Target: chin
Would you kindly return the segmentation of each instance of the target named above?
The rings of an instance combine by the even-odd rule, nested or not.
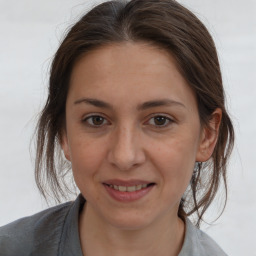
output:
[[[128,219],[130,220],[119,220],[111,223],[114,227],[120,230],[130,230],[132,231],[141,230],[149,226],[150,222],[148,223],[144,220],[132,219]]]
[[[129,212],[117,214],[117,213],[113,216],[114,215],[110,216],[108,222],[113,226],[121,230],[140,230],[146,228],[146,227],[151,225],[154,221],[154,217],[152,216],[145,216],[145,214],[143,214],[143,215],[136,211],[137,212],[133,212],[129,211]]]

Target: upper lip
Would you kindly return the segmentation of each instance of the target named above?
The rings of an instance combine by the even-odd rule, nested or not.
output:
[[[111,180],[107,180],[102,183],[105,184],[109,185],[126,186],[133,186],[145,184],[150,184],[154,182],[151,182],[143,180],[141,180],[133,179],[124,181],[126,180],[112,179]]]

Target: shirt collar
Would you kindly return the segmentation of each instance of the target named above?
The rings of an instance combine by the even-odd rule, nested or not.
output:
[[[85,200],[81,194],[80,194],[71,206],[71,207],[67,214],[64,224],[62,234],[60,241],[60,243],[58,255],[61,256],[83,256],[80,243],[79,230],[79,215],[84,205],[85,201]]]
[[[79,230],[79,215],[86,201],[82,195],[80,194],[71,206],[71,207],[67,214],[64,224],[63,230],[60,241],[59,251],[58,256],[83,256],[80,243]],[[187,217],[185,220],[185,236],[183,245],[181,250],[178,256],[184,256],[188,255],[193,256],[198,256],[198,250],[199,246],[197,245],[198,241],[197,233],[194,226]]]

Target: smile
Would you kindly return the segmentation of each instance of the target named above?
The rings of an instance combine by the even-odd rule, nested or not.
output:
[[[121,186],[109,184],[107,184],[108,186],[116,190],[123,192],[132,192],[140,190],[149,186],[153,184],[151,183],[149,184],[141,184],[133,186]]]
[[[126,203],[134,201],[141,199],[151,192],[151,190],[155,187],[156,183],[152,183],[144,181],[134,180],[128,181],[112,180],[105,183],[105,181],[103,184],[107,192],[107,193],[111,198],[120,202]]]

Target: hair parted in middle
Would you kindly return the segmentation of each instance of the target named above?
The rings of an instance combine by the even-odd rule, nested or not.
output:
[[[174,0],[133,0],[129,1],[117,0],[105,2],[95,7],[81,18],[69,31],[56,52],[51,66],[48,98],[39,118],[37,129],[37,151],[35,167],[35,174],[38,187],[44,197],[51,195],[58,200],[67,194],[68,186],[63,178],[68,169],[63,158],[59,153],[62,134],[65,128],[65,108],[71,73],[76,62],[88,52],[107,45],[129,42],[144,42],[165,50],[174,57],[179,70],[195,94],[197,102],[201,125],[208,127],[213,112],[217,108],[222,109],[222,120],[220,126],[219,135],[215,149],[210,160],[205,163],[198,164],[197,169],[192,176],[190,185],[180,202],[179,216],[184,217],[197,212],[197,225],[199,225],[205,212],[213,200],[222,180],[227,193],[226,178],[227,163],[232,150],[234,139],[234,130],[225,106],[225,98],[220,68],[215,45],[207,29],[193,13]]]

